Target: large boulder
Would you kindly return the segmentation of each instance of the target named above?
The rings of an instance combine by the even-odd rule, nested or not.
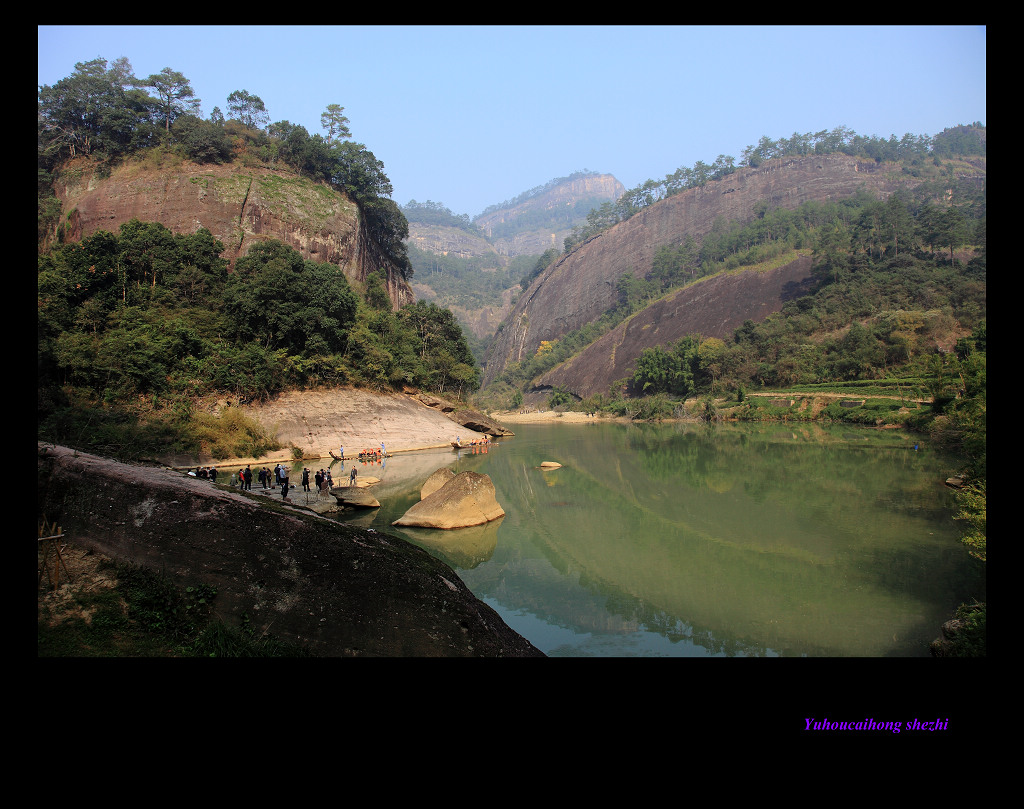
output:
[[[488,475],[467,471],[456,475],[441,487],[411,507],[404,516],[393,522],[393,525],[443,529],[459,528],[483,524],[504,516],[505,512],[497,502],[494,486]]]
[[[434,395],[421,393],[415,397],[423,404],[430,408],[440,411],[453,421],[470,430],[495,437],[513,437],[515,433],[479,411],[462,408],[453,403]]]
[[[356,486],[345,486],[332,488],[331,493],[336,499],[341,506],[364,508],[380,508],[380,503],[364,488],[366,487]]]
[[[466,409],[460,409],[450,416],[460,424],[468,429],[495,437],[514,436],[514,432],[504,427],[489,417],[478,411]]]

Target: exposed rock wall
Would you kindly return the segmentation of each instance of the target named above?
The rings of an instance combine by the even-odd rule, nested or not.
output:
[[[812,281],[810,273],[812,262],[808,255],[775,270],[731,273],[711,277],[684,288],[646,308],[599,339],[578,355],[543,375],[537,381],[538,386],[562,387],[582,398],[595,394],[608,394],[611,384],[632,375],[637,358],[645,348],[673,343],[690,334],[726,339],[747,319],[757,322],[780,309],[785,301],[806,294]]]
[[[591,207],[598,207],[602,201],[616,201],[626,189],[613,175],[604,174],[574,178],[557,185],[546,192],[509,208],[504,208],[476,217],[473,222],[486,233],[498,255],[513,256],[539,254],[551,248],[562,249],[564,241],[575,223],[529,229],[525,228],[511,236],[492,238],[496,226],[515,220],[537,210],[554,211],[574,208],[580,201],[591,200]]]
[[[494,380],[509,363],[530,358],[543,340],[553,340],[594,320],[615,304],[617,279],[629,272],[645,278],[660,246],[682,244],[689,235],[699,242],[720,216],[727,221],[749,221],[755,214],[755,207],[760,201],[792,210],[807,201],[846,198],[862,188],[883,199],[900,187],[912,186],[919,181],[889,166],[842,155],[832,155],[772,160],[755,169],[741,169],[725,178],[672,196],[649,207],[628,220],[592,238],[540,275],[520,298],[498,334],[484,377],[485,386]]]
[[[500,262],[494,248],[486,239],[456,227],[410,223],[408,244],[419,249],[439,255],[449,255],[465,259],[494,254],[495,260]]]
[[[338,265],[350,280],[363,281],[369,273],[383,267],[388,271],[389,291],[396,309],[416,299],[410,287],[365,233],[356,204],[340,192],[292,173],[259,167],[198,165],[186,162],[167,168],[151,168],[136,162],[116,167],[109,177],[99,177],[89,160],[79,160],[66,167],[55,184],[56,197],[61,201],[69,241],[79,241],[101,229],[116,233],[122,223],[136,219],[161,223],[174,233],[192,233],[204,226],[225,246],[224,255],[231,265],[259,240],[277,239],[293,247],[305,258]]]
[[[64,448],[38,445],[38,513],[61,526],[69,541],[89,547],[116,560],[136,564],[164,574],[180,586],[202,583],[217,587],[216,618],[237,627],[246,615],[258,633],[268,631],[278,639],[305,647],[318,656],[360,656],[543,657],[541,652],[506,625],[492,609],[478,600],[448,566],[412,544],[391,535],[346,526],[305,512],[260,507],[244,495],[167,469],[131,466]]]

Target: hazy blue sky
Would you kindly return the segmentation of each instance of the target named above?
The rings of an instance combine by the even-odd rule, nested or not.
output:
[[[287,120],[321,135],[320,115],[331,102],[344,106],[353,136],[383,163],[397,203],[434,201],[471,216],[553,179],[582,169],[611,173],[628,188],[725,153],[739,160],[744,148],[760,140],[845,126],[862,135],[933,135],[950,126],[986,120],[986,30],[984,26],[743,26],[38,26],[38,85],[51,85],[71,74],[77,62],[126,56],[140,79],[170,67],[189,78],[206,117],[236,89],[261,97],[272,121]]]

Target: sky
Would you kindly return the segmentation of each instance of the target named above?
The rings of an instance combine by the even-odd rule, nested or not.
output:
[[[241,89],[261,98],[272,122],[286,120],[322,135],[320,116],[330,103],[343,106],[354,141],[363,145],[383,164],[397,204],[432,201],[470,217],[550,181],[584,170],[613,174],[627,189],[725,154],[740,161],[743,150],[766,136],[773,139],[845,126],[863,136],[935,135],[948,127],[986,120],[986,26],[199,26],[42,26],[38,26],[38,86],[52,85],[73,73],[76,62],[127,57],[139,79],[169,67],[188,78],[207,118],[215,105],[226,115],[228,94]]]

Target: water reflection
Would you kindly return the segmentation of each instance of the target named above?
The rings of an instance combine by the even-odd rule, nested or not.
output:
[[[890,656],[927,655],[927,646],[959,603],[984,595],[984,569],[966,554],[951,516],[951,493],[943,484],[951,464],[917,438],[894,431],[831,429],[818,425],[693,426],[689,425],[594,425],[517,425],[516,437],[494,443],[487,454],[444,452],[394,455],[373,494],[383,504],[371,518],[372,527],[401,535],[452,565],[475,594],[498,611],[507,623],[548,654],[590,656]],[[389,525],[419,499],[419,486],[441,465],[489,474],[506,516],[473,535],[456,532],[399,529]],[[538,469],[543,460],[563,464],[555,471]]]

